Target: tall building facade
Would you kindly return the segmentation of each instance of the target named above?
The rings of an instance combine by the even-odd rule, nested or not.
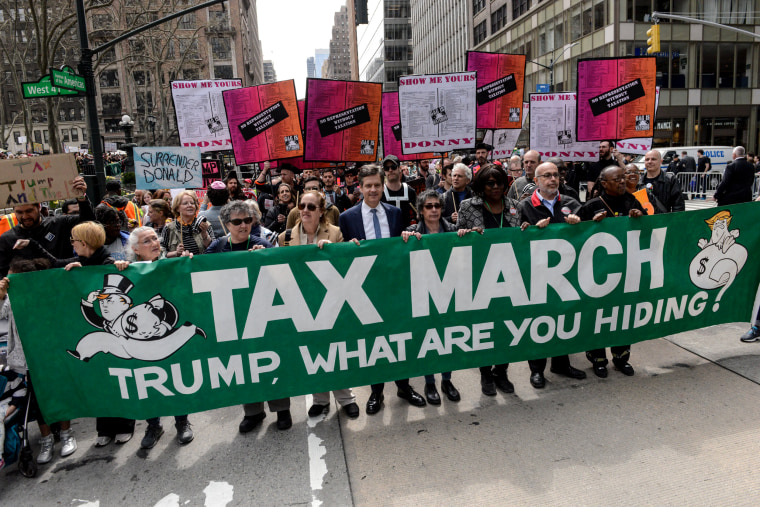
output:
[[[468,5],[472,0],[411,0],[411,19],[414,71],[418,74],[433,74],[438,73],[461,72],[466,70],[466,53],[470,42],[469,37],[472,18],[469,16]]]
[[[324,77],[322,74],[322,68],[324,63],[329,57],[330,53],[330,49],[316,49],[314,59],[316,74],[314,77],[320,78]]]
[[[101,133],[105,142],[123,143],[125,135],[119,125],[123,114],[128,114],[135,123],[134,136],[136,144],[178,144],[170,84],[172,80],[221,79],[241,78],[244,86],[262,83],[264,78],[256,12],[256,0],[229,0],[226,9],[218,5],[197,10],[119,44],[99,57],[96,69],[96,84],[98,96],[98,116],[101,120]],[[92,9],[87,17],[91,46],[97,46],[114,38],[124,31],[138,27],[194,4],[199,4],[203,0],[166,0],[159,9],[148,0],[116,0],[112,3]]]
[[[315,58],[313,57],[308,57],[307,60],[307,77],[310,78],[316,78],[317,76],[315,64]]]
[[[369,0],[368,5],[368,24],[357,27],[359,80],[383,83],[383,91],[396,91],[398,87],[398,77],[414,73],[414,66],[412,46],[411,11],[410,0]]]
[[[349,24],[348,9],[346,6],[342,6],[339,11],[335,13],[329,52],[329,56],[326,61],[327,63],[327,75],[321,76],[329,79],[344,80],[351,80],[351,74],[349,40]]]
[[[263,60],[264,83],[272,83],[277,81],[276,71],[275,71],[273,63],[271,60]]]
[[[468,5],[472,22],[470,35],[471,47],[477,50],[526,55],[529,62],[526,69],[525,98],[540,84],[550,84],[550,71],[529,61],[534,61],[554,69],[554,86],[556,91],[574,91],[577,87],[577,61],[581,58],[646,55],[646,31],[652,26],[649,17],[653,11],[682,13],[705,20],[733,26],[759,34],[760,27],[753,13],[760,10],[760,0],[722,2],[718,0],[622,0],[618,2],[602,0],[472,0]],[[758,72],[760,49],[754,38],[730,31],[694,23],[661,21],[661,52],[657,53],[657,83],[661,88],[659,107],[656,118],[654,146],[719,145],[742,145],[755,152],[760,148],[759,130],[760,88]]]

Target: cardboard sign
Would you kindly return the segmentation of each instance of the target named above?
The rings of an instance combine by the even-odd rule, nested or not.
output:
[[[236,164],[239,165],[302,156],[303,152],[303,139],[299,115],[294,80],[279,82],[227,91],[223,92],[223,97],[227,114],[231,126],[231,135]]]
[[[382,114],[383,136],[383,148],[384,156],[392,154],[397,156],[400,161],[408,161],[435,158],[436,154],[433,152],[422,153],[411,155],[404,155],[402,151],[401,138],[402,140],[402,132],[399,115],[398,92],[385,92],[382,96]]]
[[[59,154],[53,155],[0,160],[0,201],[3,207],[11,207],[23,204],[30,204],[53,200],[59,200],[77,197],[72,187],[72,180],[79,175],[74,154]]]
[[[624,58],[584,59],[578,60],[578,81],[577,140],[582,142],[589,141],[616,140],[631,138],[652,137],[654,132],[656,89],[656,57],[628,57]]]
[[[467,55],[467,70],[477,72],[477,127],[489,129],[521,129],[524,112],[522,109],[523,101],[526,55],[503,54],[469,51]]]
[[[172,81],[171,86],[180,144],[186,147],[199,147],[202,152],[229,150],[233,146],[222,94],[224,90],[239,89],[242,85],[242,80],[238,79],[221,80]]]
[[[476,72],[471,72],[433,75],[406,76],[399,79],[399,109],[402,139],[402,149],[404,154],[419,154],[433,151],[440,152],[459,149],[474,148],[476,137]]]
[[[136,182],[136,188],[149,190],[158,189],[182,189],[203,187],[203,178],[200,148],[174,147],[135,147],[133,152]]]
[[[305,119],[306,145],[304,156],[305,161],[366,162],[374,162],[377,158],[377,149],[379,137],[379,124],[382,95],[382,84],[378,83],[330,80],[318,79],[308,79]]]
[[[207,160],[202,162],[203,187],[208,187],[212,182],[217,181],[221,179],[220,166],[219,161],[215,160]]]

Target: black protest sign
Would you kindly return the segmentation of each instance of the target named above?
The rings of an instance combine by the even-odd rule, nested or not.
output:
[[[589,104],[593,115],[598,116],[646,95],[641,79],[636,79],[614,89],[589,99]]]
[[[481,87],[476,90],[476,99],[479,106],[487,103],[517,90],[517,85],[514,74],[510,74],[506,76]]]
[[[282,102],[282,100],[269,107],[242,123],[238,127],[242,136],[247,141],[260,134],[285,119],[289,116]]]
[[[366,103],[349,109],[317,120],[318,125],[321,136],[324,137],[340,132],[347,129],[370,121],[370,114]]]

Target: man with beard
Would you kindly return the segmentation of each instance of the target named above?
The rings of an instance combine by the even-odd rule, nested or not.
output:
[[[590,200],[582,206],[578,214],[582,221],[594,220],[598,222],[608,217],[628,216],[635,219],[647,213],[637,199],[631,194],[626,191],[624,175],[624,169],[615,165],[611,165],[601,171],[600,180],[603,190],[599,196]],[[630,345],[611,347],[612,360],[617,370],[628,376],[634,375],[634,368],[629,364],[630,352]],[[601,378],[606,378],[608,373],[606,367],[608,363],[605,348],[587,351],[586,356],[592,364],[595,375]],[[591,258],[580,261],[591,262]]]
[[[401,209],[403,229],[405,229],[416,222],[417,213],[412,203],[416,203],[417,196],[415,190],[410,186],[402,182],[399,161],[395,155],[389,155],[384,158],[382,163],[386,178],[382,201]]]
[[[87,187],[83,177],[79,176],[73,180],[72,187],[78,195],[79,215],[60,215],[42,218],[40,211],[40,204],[20,204],[14,207],[14,213],[18,224],[0,237],[0,277],[6,276],[10,262],[14,257],[33,258],[34,252],[29,249],[13,250],[14,245],[18,239],[31,239],[36,241],[46,250],[57,258],[67,258],[72,257],[73,251],[69,241],[72,228],[81,222],[94,221],[95,217],[93,210],[85,194]]]
[[[523,200],[518,207],[519,221],[523,230],[532,225],[543,228],[552,223],[563,223],[576,224],[582,221],[576,214],[581,207],[580,203],[576,200],[560,193],[560,172],[556,165],[550,162],[545,162],[538,166],[535,173],[537,188],[530,198]],[[586,378],[586,373],[571,366],[569,356],[565,355],[553,357],[550,371],[555,374],[579,380]],[[531,373],[530,380],[531,385],[537,389],[544,388],[546,381],[544,375],[547,359],[528,360]]]
[[[616,150],[614,141],[601,141],[599,145],[599,161],[591,165],[590,169],[587,176],[587,195],[590,195],[596,181],[604,168],[616,164],[623,168],[625,164],[623,156]]]

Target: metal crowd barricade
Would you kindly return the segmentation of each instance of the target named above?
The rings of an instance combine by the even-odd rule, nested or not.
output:
[[[689,172],[680,172],[675,175],[685,199],[709,198],[713,196],[723,177],[722,173],[712,172],[707,173]],[[755,187],[759,186],[757,176],[755,182]]]
[[[760,194],[760,173],[756,173],[755,176],[753,184],[753,200],[757,199]]]

